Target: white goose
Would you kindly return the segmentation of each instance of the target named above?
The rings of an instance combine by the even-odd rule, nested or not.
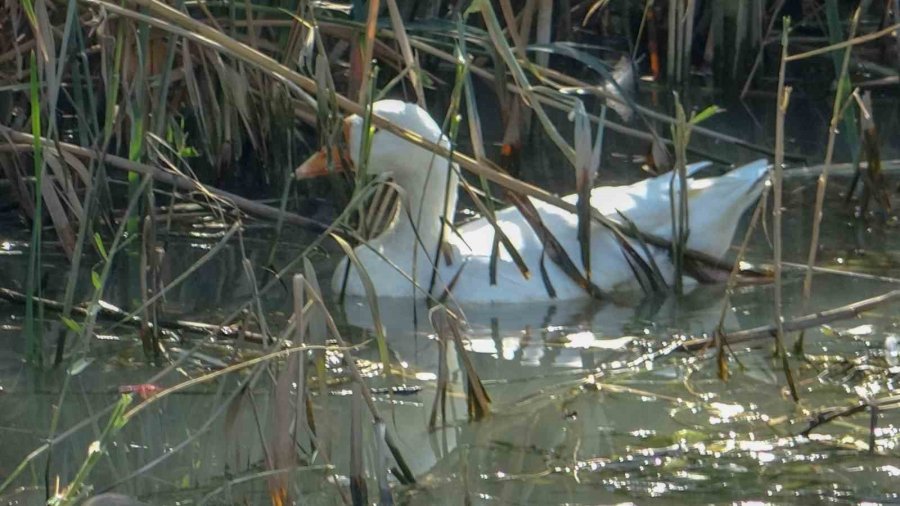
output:
[[[369,174],[390,177],[401,190],[408,213],[401,210],[380,236],[356,247],[354,252],[370,278],[379,297],[424,298],[443,294],[448,285],[455,301],[462,304],[535,302],[551,300],[541,269],[541,261],[558,300],[589,297],[587,293],[544,254],[544,246],[520,212],[513,207],[496,212],[496,221],[530,269],[531,276],[526,279],[501,245],[495,284],[490,283],[489,268],[495,231],[493,225],[484,218],[465,223],[452,232],[449,227],[455,212],[459,179],[456,165],[381,129],[373,135],[367,168]],[[690,231],[687,247],[719,259],[726,254],[741,215],[759,197],[767,170],[766,160],[759,160],[718,177],[688,180]],[[666,174],[627,186],[593,188],[590,204],[612,220],[621,221],[621,212],[643,232],[665,238],[671,237],[669,186],[671,175]],[[591,281],[603,291],[633,290],[639,286],[615,236],[600,224],[591,225]],[[428,113],[414,104],[385,99],[373,105],[375,114],[448,148],[450,143]],[[573,261],[582,269],[575,214],[532,198],[541,219]],[[334,271],[332,290],[352,296],[366,296],[365,287],[355,267],[344,258]],[[358,166],[363,124],[360,116],[350,116],[345,123],[344,133],[349,151],[343,158]],[[295,171],[299,179],[328,173],[327,155],[321,150]],[[667,283],[671,283],[674,271],[668,250],[650,246],[650,253]],[[441,252],[436,275],[432,276],[441,238],[451,245],[450,255]],[[563,199],[574,204],[577,195],[568,195]],[[642,248],[635,243],[635,249],[643,254]]]

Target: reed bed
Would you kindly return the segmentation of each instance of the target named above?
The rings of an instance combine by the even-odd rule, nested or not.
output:
[[[335,322],[335,307],[321,289],[311,260],[328,248],[345,253],[358,266],[352,247],[375,235],[402,205],[389,182],[370,178],[363,163],[352,177],[300,185],[291,182],[295,166],[313,150],[341,142],[340,121],[346,113],[363,116],[367,133],[381,127],[459,164],[469,206],[490,220],[501,203],[516,205],[528,217],[531,196],[577,214],[580,241],[586,246],[594,221],[614,231],[647,297],[681,291],[680,275],[699,265],[730,274],[728,290],[733,291],[749,233],[733,266],[689,250],[686,181],[687,157],[705,155],[695,140],[732,143],[744,150],[773,156],[772,259],[776,314],[774,326],[734,340],[774,338],[790,392],[799,400],[784,341],[788,334],[823,323],[813,315],[790,321],[781,312],[782,275],[792,267],[782,261],[781,193],[785,161],[807,161],[785,148],[791,70],[804,64],[830,66],[834,83],[833,112],[817,193],[804,284],[804,297],[811,297],[824,196],[837,140],[868,143],[851,165],[878,207],[886,208],[876,127],[860,90],[867,85],[858,69],[865,68],[888,80],[897,78],[899,13],[891,2],[862,1],[851,12],[837,2],[647,0],[643,2],[515,0],[459,2],[395,0],[342,3],[295,1],[210,2],[143,0],[20,0],[0,5],[0,168],[15,209],[30,226],[28,258],[20,286],[2,288],[1,296],[24,306],[23,332],[29,364],[36,368],[66,367],[59,405],[71,394],[69,380],[93,365],[97,335],[134,327],[145,360],[162,369],[144,385],[75,426],[61,427],[58,412],[44,444],[25,457],[0,484],[0,495],[17,485],[40,482],[55,504],[74,504],[91,494],[89,476],[119,431],[174,393],[230,378],[216,394],[219,403],[200,428],[147,465],[117,478],[114,487],[152,470],[208,432],[237,424],[236,407],[247,401],[256,417],[263,456],[254,472],[201,492],[201,503],[217,500],[240,482],[263,482],[273,505],[299,500],[305,491],[293,477],[306,472],[324,477],[341,503],[394,502],[393,482],[409,486],[417,482],[388,419],[381,413],[370,382],[396,387],[402,374],[387,345],[376,287],[363,275],[374,327],[349,341]],[[646,171],[672,174],[672,241],[601,216],[586,200],[590,187],[603,181],[611,132],[644,145]],[[434,297],[427,318],[442,342],[441,362],[429,426],[448,423],[449,355],[460,362],[469,421],[484,420],[496,409],[466,350],[460,315],[450,301]],[[203,267],[236,245],[240,253],[233,263],[248,296],[238,307],[226,308],[215,323],[186,321],[166,313],[166,296],[202,276]],[[695,87],[713,86],[730,96],[770,95],[775,81],[778,114],[773,147],[755,144],[703,126],[718,108],[685,100]],[[581,196],[575,206],[518,173],[524,143],[537,138],[571,165],[571,188]],[[391,95],[431,109],[453,144],[448,150],[372,114],[371,103]],[[220,226],[202,257],[182,272],[167,273],[167,242],[191,209]],[[80,468],[62,477],[53,462],[53,446],[94,425],[103,427]],[[579,259],[569,259],[549,230],[530,220],[553,259],[594,298],[606,297],[576,265],[589,265],[590,249],[583,247]],[[349,385],[351,434],[333,438],[326,429],[337,414],[317,406],[334,382]],[[730,335],[719,326],[713,339],[685,340],[647,357],[717,346],[720,379],[726,380]],[[629,244],[670,248],[678,274],[672,288]],[[246,254],[250,228],[263,222],[271,226],[265,259]],[[68,277],[49,287],[44,270],[48,255],[61,253],[68,260]],[[223,364],[203,357],[205,337],[228,341],[233,351]],[[292,314],[278,325],[270,321],[270,297],[289,292]],[[676,91],[671,112],[649,108],[640,98],[645,92]],[[300,228],[308,242],[287,262],[277,252]],[[895,397],[885,397],[827,419],[895,406]],[[892,294],[832,313],[844,318],[894,298]],[[331,221],[310,213],[325,198],[340,210]],[[262,384],[277,402],[260,408],[252,392]],[[374,340],[378,358],[369,362],[356,355],[368,339]],[[509,239],[496,227],[495,256],[503,248],[516,258]],[[500,117],[499,137],[485,131],[487,114]],[[760,204],[750,226],[766,220]],[[478,106],[499,103],[499,115]]]

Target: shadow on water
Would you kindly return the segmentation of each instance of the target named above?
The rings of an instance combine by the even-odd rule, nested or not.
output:
[[[374,345],[359,350],[383,416],[418,479],[417,486],[396,488],[400,504],[459,504],[465,498],[474,503],[525,504],[622,502],[719,502],[755,499],[781,501],[898,501],[900,419],[893,410],[880,413],[873,439],[879,451],[869,454],[869,418],[865,414],[825,426],[808,437],[800,436],[811,412],[889,393],[897,383],[899,358],[883,345],[897,331],[896,303],[852,320],[808,330],[806,356],[792,360],[803,400],[796,406],[787,395],[780,362],[764,342],[735,349],[728,383],[718,380],[714,360],[705,355],[673,353],[651,361],[644,359],[681,335],[701,336],[717,328],[724,288],[703,285],[682,296],[650,301],[624,300],[566,302],[558,304],[466,307],[468,349],[493,401],[493,415],[479,422],[467,422],[463,378],[451,346],[449,364],[452,389],[446,422],[433,432],[427,429],[434,393],[439,350],[424,307],[393,300],[380,303],[390,350],[401,374],[387,380],[377,374],[379,361]],[[98,493],[115,484],[115,492],[160,504],[211,498],[211,502],[268,502],[265,478],[252,478],[265,468],[267,434],[276,410],[271,377],[260,381],[232,403],[225,399],[238,386],[239,373],[169,395],[124,427],[90,479]],[[103,410],[116,400],[121,385],[141,384],[159,370],[145,363],[137,333],[126,326],[100,333],[91,352],[96,361],[71,380],[69,394],[59,403],[64,370],[35,371],[23,364],[22,307],[0,303],[0,480],[28,454],[47,440],[52,417],[58,412],[60,432],[95,416],[95,420],[53,447],[51,476],[72,477],[106,420]],[[842,207],[847,178],[836,178],[829,191],[821,265],[900,277],[896,220],[860,222]],[[238,245],[231,245],[164,300],[165,314],[214,323],[252,296]],[[313,399],[321,440],[332,441],[331,458],[339,473],[347,468],[350,402],[349,385],[337,371],[326,396]],[[805,261],[814,186],[812,177],[788,179],[785,250],[790,261]],[[838,275],[817,275],[813,310],[836,307],[893,289],[889,283]],[[737,330],[772,322],[771,286],[742,286],[726,314],[725,329]],[[167,386],[218,367],[221,363],[258,354],[252,346],[205,339],[198,353],[165,382]],[[180,273],[206,252],[217,231],[194,224],[166,237],[170,273]],[[27,233],[13,223],[0,223],[0,284],[20,288],[27,255]],[[300,468],[291,474],[304,504],[339,504],[335,490],[321,467]],[[371,338],[371,316],[363,301],[349,300],[339,314],[339,327],[357,344]],[[44,456],[20,478],[23,487],[2,499],[13,504],[43,504]],[[291,300],[286,289],[275,288],[266,298],[268,325],[282,329]],[[68,270],[64,257],[45,256],[48,298],[58,297]],[[266,265],[269,244],[264,230],[246,233],[244,250],[254,265]],[[726,115],[714,119],[731,133],[767,144],[769,132],[748,121],[728,123]],[[785,315],[802,315],[799,272],[788,272]],[[761,261],[770,256],[765,230],[757,233],[750,256]],[[276,264],[295,257],[303,240],[296,237],[279,249]],[[172,336],[165,341],[172,357],[197,344]],[[635,149],[622,143],[610,159],[630,161]],[[621,169],[609,178],[626,180],[638,174]],[[124,290],[105,297],[114,304],[130,292]],[[47,336],[61,329],[48,315]],[[123,268],[116,285],[129,285]],[[768,111],[758,124],[773,124]],[[704,146],[728,153],[728,146]]]

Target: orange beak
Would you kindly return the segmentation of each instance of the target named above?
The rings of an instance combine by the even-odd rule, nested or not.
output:
[[[345,120],[343,126],[343,131],[344,141],[343,146],[324,147],[314,154],[295,170],[295,177],[298,179],[306,179],[326,175],[330,173],[329,166],[329,153],[334,173],[353,169],[347,149],[349,145],[350,123]]]

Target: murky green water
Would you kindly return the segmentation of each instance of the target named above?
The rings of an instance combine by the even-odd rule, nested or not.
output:
[[[445,422],[434,432],[427,428],[434,398],[440,351],[423,309],[390,303],[382,306],[391,354],[403,375],[369,378],[372,387],[407,386],[401,395],[376,394],[377,406],[417,479],[416,486],[394,485],[395,497],[402,504],[518,504],[677,503],[750,501],[793,502],[900,502],[900,413],[890,409],[839,419],[803,436],[811,417],[827,409],[890,396],[900,378],[900,356],[885,350],[885,341],[898,332],[897,304],[881,306],[863,316],[806,331],[806,356],[790,358],[802,401],[795,403],[788,394],[780,362],[766,341],[735,347],[728,383],[718,380],[714,354],[671,353],[649,360],[681,335],[701,336],[715,329],[722,306],[723,286],[701,286],[685,296],[656,301],[612,301],[502,307],[466,307],[470,355],[493,401],[490,418],[468,423],[462,378],[454,352],[449,359],[452,388]],[[273,425],[278,414],[273,377],[265,375],[237,396],[238,373],[175,393],[152,405],[124,428],[90,478],[97,491],[113,489],[154,504],[252,504],[268,502],[264,462],[273,452]],[[161,369],[145,364],[135,328],[101,326],[90,355],[96,359],[70,382],[67,396],[59,398],[65,371],[37,371],[25,365],[21,306],[0,302],[0,481],[45,441],[89,420],[32,462],[0,502],[11,504],[40,504],[46,484],[71,480],[106,421],[105,409],[116,401],[121,386],[148,382]],[[820,264],[858,272],[900,277],[898,222],[854,221],[842,204],[848,178],[834,178],[830,189]],[[163,301],[166,313],[171,316],[215,323],[253,294],[242,266],[241,248],[236,241]],[[801,307],[801,274],[789,270],[786,281],[786,317],[839,306],[895,289],[892,283],[834,274],[816,275],[811,307]],[[317,428],[343,487],[349,455],[351,397],[339,380],[328,387],[329,395],[313,397]],[[805,260],[815,180],[808,177],[789,177],[786,192],[786,256],[797,263]],[[169,273],[176,276],[208,251],[223,228],[193,219],[165,238]],[[218,368],[220,363],[257,355],[258,346],[205,340],[191,359],[155,383],[166,387]],[[28,233],[6,212],[0,225],[0,286],[22,290]],[[726,329],[744,329],[772,322],[772,286],[746,286],[739,290],[726,314]],[[321,457],[312,468],[298,468],[291,477],[299,504],[340,504],[337,488],[321,468]],[[358,343],[369,339],[370,315],[362,301],[350,301],[336,315],[345,338]],[[46,296],[59,299],[68,271],[64,258],[45,255]],[[243,248],[253,265],[267,265],[269,229],[246,231]],[[283,329],[290,298],[281,286],[266,296],[268,326]],[[295,256],[312,237],[295,230],[278,250],[276,265]],[[373,433],[366,417],[363,436],[369,471],[375,458]],[[752,258],[770,258],[766,235],[760,230],[753,242]],[[192,341],[166,340],[172,359],[199,344],[194,335]],[[44,331],[49,343],[65,328],[48,312]],[[376,347],[370,343],[357,354],[378,364]],[[127,292],[109,291],[104,298],[115,304],[127,299]],[[319,255],[320,279],[327,281],[329,260]],[[377,498],[376,482],[369,480],[369,499]],[[60,416],[56,433],[49,433],[54,414]],[[123,267],[116,279],[130,279]]]

